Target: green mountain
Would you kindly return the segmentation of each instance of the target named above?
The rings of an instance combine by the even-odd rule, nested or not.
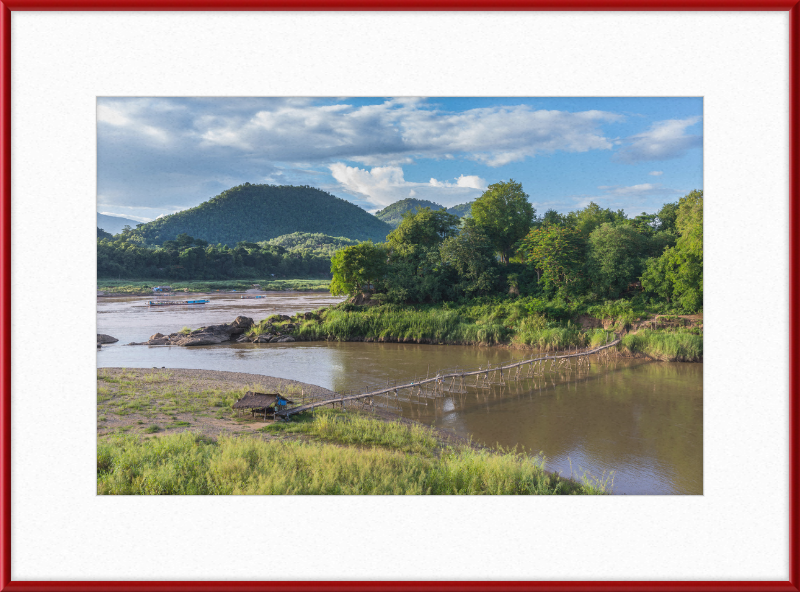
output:
[[[426,200],[419,200],[411,198],[407,198],[394,203],[375,213],[375,217],[385,222],[394,228],[397,228],[402,220],[403,214],[408,211],[413,211],[415,214],[417,210],[428,207],[434,210],[446,209],[443,206]]]
[[[471,216],[471,207],[473,202],[469,202],[464,204],[460,204],[447,209],[449,213],[456,215],[460,217]]]
[[[322,234],[364,241],[383,242],[392,228],[356,205],[318,189],[307,186],[290,186],[260,185],[246,183],[227,190],[198,206],[146,223],[135,230],[133,234],[142,236],[148,244],[160,244],[183,233],[205,240],[212,244],[220,243],[232,246],[241,241],[255,242],[264,241],[297,232]]]
[[[113,235],[119,234],[125,225],[135,228],[140,222],[130,219],[115,216],[111,216],[97,213],[97,227]]]

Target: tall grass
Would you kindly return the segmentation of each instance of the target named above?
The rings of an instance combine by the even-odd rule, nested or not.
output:
[[[358,415],[350,415],[325,409],[315,414],[313,418],[305,417],[305,421],[273,424],[264,428],[264,432],[286,432],[303,433],[339,443],[386,447],[416,454],[431,454],[438,448],[438,442],[429,429],[415,424],[409,426],[396,422],[385,422]]]
[[[297,338],[308,340],[332,339],[342,341],[357,339],[428,343],[481,344],[489,345],[511,341],[518,344],[529,345],[545,350],[560,349],[569,346],[581,346],[585,344],[585,338],[578,327],[569,323],[561,323],[547,320],[540,314],[529,314],[524,306],[432,307],[401,307],[396,304],[364,308],[358,307],[338,308],[325,311],[321,321],[304,321],[294,333]]]
[[[532,459],[521,454],[480,452],[469,449],[445,452],[439,457],[428,457],[379,448],[344,447],[313,442],[262,440],[254,437],[222,438],[215,442],[184,432],[145,440],[129,436],[117,436],[98,443],[97,474],[99,494],[568,494],[597,493],[598,489],[591,484],[566,481],[545,472],[540,459]]]
[[[701,361],[703,357],[703,337],[687,331],[654,331],[647,329],[642,329],[635,333],[630,333],[622,337],[619,348],[630,353],[641,353],[653,358],[665,361]]]
[[[463,319],[458,312],[443,309],[423,310],[410,309],[396,310],[396,307],[386,306],[359,311],[329,310],[321,322],[306,321],[295,332],[295,336],[309,340],[323,339],[346,340],[354,338],[367,338],[379,341],[397,341],[474,344],[480,343],[493,344],[503,341],[510,331],[501,324],[488,322],[476,323]]]
[[[586,342],[586,337],[577,326],[568,323],[562,326],[551,323],[542,315],[534,315],[520,320],[516,326],[516,330],[512,338],[513,343],[532,346],[544,351],[563,349],[572,346],[584,346]]]

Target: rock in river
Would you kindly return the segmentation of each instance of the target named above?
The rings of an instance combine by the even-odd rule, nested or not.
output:
[[[105,344],[114,343],[118,341],[118,339],[106,334],[97,334],[97,343],[100,344]]]
[[[188,333],[173,333],[167,336],[157,332],[146,342],[128,344],[131,345],[168,345],[191,346],[213,345],[229,341],[234,337],[248,331],[253,324],[253,320],[249,317],[239,316],[230,324],[213,325],[195,330]],[[98,343],[100,337],[98,334]]]

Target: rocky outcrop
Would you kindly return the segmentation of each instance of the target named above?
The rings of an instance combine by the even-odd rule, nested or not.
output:
[[[97,344],[108,344],[118,342],[118,339],[106,334],[97,334]]]
[[[205,327],[186,333],[173,333],[169,335],[159,333],[153,334],[147,342],[133,343],[128,345],[175,345],[188,347],[192,346],[213,345],[229,341],[234,338],[247,332],[254,324],[253,319],[239,315],[232,323]]]

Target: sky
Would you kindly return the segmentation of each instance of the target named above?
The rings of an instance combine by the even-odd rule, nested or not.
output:
[[[407,197],[429,200],[447,207],[477,199],[491,184],[512,179],[520,183],[540,216],[549,208],[564,213],[585,207],[591,202],[633,215],[657,212],[661,206],[702,187],[702,98],[124,98],[106,97],[97,100],[98,212],[146,221],[193,207],[238,184],[311,185],[374,212]]]

